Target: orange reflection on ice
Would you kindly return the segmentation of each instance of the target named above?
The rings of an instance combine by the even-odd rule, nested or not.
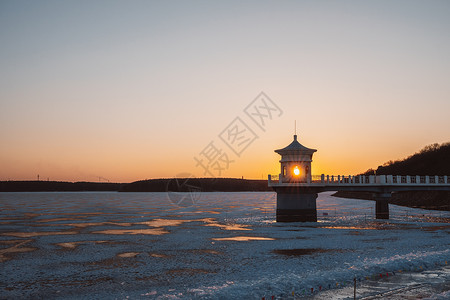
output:
[[[104,243],[108,243],[108,241],[77,241],[75,242],[70,242],[56,243],[56,245],[64,248],[71,249],[75,249],[79,244],[94,243],[99,244]]]
[[[169,219],[156,219],[148,221],[136,223],[137,224],[142,224],[153,227],[177,226],[178,226],[184,223],[191,222],[201,222],[208,223],[204,226],[211,226],[218,227],[225,230],[252,230],[246,227],[249,225],[229,224],[220,224],[213,218],[204,218],[200,219],[181,220]]]
[[[248,226],[248,225],[230,224],[229,224],[210,223],[209,223],[204,226],[211,226],[220,228],[224,230],[253,230],[249,228],[244,228]]]
[[[142,224],[153,227],[173,226],[178,226],[186,222],[190,222],[193,220],[184,220],[158,219],[154,219],[154,220],[136,223],[137,224]]]
[[[56,245],[60,246],[61,247],[71,249],[75,249],[78,244],[82,242],[67,242],[65,243],[57,243]]]
[[[155,253],[150,253],[148,254],[152,257],[159,258],[169,258],[170,256],[165,254]]]
[[[450,229],[450,225],[441,225],[437,226],[433,226],[427,227],[423,227],[423,230],[428,231],[444,230],[448,230]]]
[[[199,213],[203,213],[216,214],[220,214],[220,212],[214,211],[210,210],[212,211],[199,211]]]
[[[372,227],[367,227],[349,226],[324,226],[319,228],[334,229],[350,229],[367,230],[375,230],[380,228]]]
[[[248,241],[265,240],[276,240],[273,238],[258,237],[246,236],[236,236],[236,237],[218,238],[212,238],[212,240],[219,241]]]
[[[32,251],[37,250],[36,248],[28,247],[21,247],[28,243],[32,241],[33,240],[12,240],[8,241],[0,241],[0,244],[16,244],[6,249],[0,249],[0,262],[3,262],[11,258],[7,257],[8,254],[12,254],[24,252],[28,252]]]
[[[200,219],[196,221],[202,221],[208,224],[204,225],[207,226],[211,226],[220,228],[224,230],[253,230],[245,227],[248,227],[248,225],[230,224],[219,224],[215,219],[211,218],[203,218],[205,219]]]
[[[91,222],[89,223],[76,223],[62,224],[64,225],[71,226],[79,228],[84,228],[92,226],[100,226],[109,225],[124,226],[128,226],[126,227],[133,225],[130,223],[126,223],[108,222]]]
[[[127,253],[123,253],[117,254],[118,257],[125,258],[130,258],[135,257],[141,253],[139,252],[125,252]]]
[[[63,235],[78,234],[78,232],[74,231],[64,231],[60,232],[7,232],[0,235],[9,236],[20,237],[25,238],[29,237],[42,236],[59,235]]]
[[[155,228],[153,229],[113,229],[91,232],[94,234],[103,234],[124,235],[128,235],[126,234],[135,235],[139,234],[150,235],[160,235],[167,234],[170,232],[160,228]]]
[[[81,219],[79,218],[51,218],[53,219],[48,219],[38,220],[37,222],[43,223],[46,222],[50,222],[67,221],[76,221]]]

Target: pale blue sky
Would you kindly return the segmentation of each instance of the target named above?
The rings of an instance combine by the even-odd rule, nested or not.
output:
[[[182,171],[196,173],[193,158],[231,122],[263,90],[285,111],[236,162],[226,175],[258,178],[277,171],[277,156],[272,150],[290,143],[293,121],[297,119],[300,138],[305,145],[319,150],[314,163],[318,172],[352,174],[374,167],[388,160],[405,157],[429,143],[449,141],[450,127],[450,1],[445,1],[79,1],[0,1],[0,137],[2,145],[0,152],[1,178],[29,179],[39,172],[54,179],[75,180],[92,180],[94,175],[121,181],[170,176]]]

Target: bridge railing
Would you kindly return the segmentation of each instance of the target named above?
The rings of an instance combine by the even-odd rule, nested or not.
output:
[[[351,175],[346,176],[344,175],[327,175],[323,174],[321,175],[311,175],[311,181],[306,183],[308,184],[344,185],[381,185],[385,184],[390,185],[421,185],[419,184],[429,185],[450,184],[450,176],[427,176],[383,175],[374,176],[376,175],[359,175],[355,176]],[[269,185],[283,184],[280,175],[268,175]]]
[[[275,175],[269,175],[269,181],[278,182],[279,182],[280,176],[279,174]]]
[[[314,183],[322,183],[322,176],[320,175],[312,175],[311,178],[311,182]]]
[[[346,176],[344,175],[326,175],[322,174],[319,182],[326,184],[388,184],[392,185],[403,184],[415,184],[413,185],[422,184],[450,184],[450,176],[414,176],[406,175],[408,176],[400,175],[377,175],[379,176],[371,175],[366,176],[364,175],[351,176],[353,175]]]

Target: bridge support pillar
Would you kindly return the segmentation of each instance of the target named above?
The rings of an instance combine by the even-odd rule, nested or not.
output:
[[[276,188],[277,196],[276,222],[317,222],[317,218],[316,201],[318,195],[317,192],[311,191],[304,191],[296,189],[288,188]]]
[[[374,198],[376,202],[376,219],[389,219],[389,200],[391,196],[391,193],[374,193]]]

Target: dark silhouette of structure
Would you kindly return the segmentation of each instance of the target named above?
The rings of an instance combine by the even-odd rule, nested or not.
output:
[[[376,203],[376,219],[389,219],[389,200],[393,192],[406,191],[450,191],[450,176],[442,175],[429,176],[425,175],[418,176],[398,175],[382,175],[332,176],[323,174],[317,179],[311,177],[311,169],[312,155],[316,150],[305,147],[297,141],[297,135],[294,135],[294,140],[288,147],[274,151],[281,155],[281,171],[279,175],[269,175],[267,184],[277,192],[277,214],[276,218],[278,222],[296,222],[317,221],[316,199],[319,192],[334,191],[371,192]]]

